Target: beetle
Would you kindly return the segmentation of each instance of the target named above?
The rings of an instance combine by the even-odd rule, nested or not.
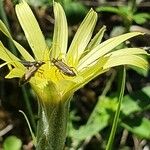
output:
[[[68,76],[72,77],[76,76],[76,74],[73,69],[63,62],[62,59],[56,59],[54,57],[51,61],[63,74]]]
[[[34,77],[34,75],[40,67],[44,64],[46,63],[42,61],[29,62],[31,61],[21,61],[21,62],[24,66],[29,68],[22,77],[19,82],[19,85],[22,85],[28,82],[33,75]]]
[[[21,60],[20,62],[26,67],[28,68],[33,66],[36,65],[34,66],[38,65],[37,66],[43,62],[41,61],[27,61]]]

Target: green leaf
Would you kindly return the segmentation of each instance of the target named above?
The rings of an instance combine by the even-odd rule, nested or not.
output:
[[[133,20],[138,24],[143,24],[150,19],[150,15],[147,13],[138,13],[139,14],[135,14],[133,17]]]
[[[98,114],[95,116],[95,120],[90,124],[81,126],[78,130],[73,129],[71,130],[70,131],[69,136],[74,140],[79,142],[86,139],[86,138],[90,139],[91,138],[95,135],[100,131],[105,128],[108,124],[109,118],[110,116],[106,113],[104,114]]]
[[[124,97],[121,110],[122,110],[123,114],[127,115],[127,116],[131,114],[136,112],[141,111],[141,109],[136,101],[133,100],[135,99],[131,99],[133,98],[128,95],[127,95],[125,96]]]
[[[45,56],[47,53],[47,46],[45,40],[38,23],[35,17],[27,3],[23,0],[24,1],[15,6],[16,13],[22,28],[24,32],[30,46],[31,47],[36,59],[39,60],[43,60]]]
[[[128,17],[132,16],[133,13],[129,6],[120,6],[119,8],[118,6],[120,14],[125,17],[125,15],[127,19]]]
[[[142,93],[146,94],[144,95],[147,96],[150,98],[150,91],[149,93],[150,89],[150,86],[146,86],[148,87],[143,88],[141,92]],[[148,102],[149,102],[147,98],[145,97],[147,99],[144,99]],[[137,95],[137,94],[136,93],[136,95]],[[142,97],[143,97],[143,96],[142,95]],[[149,100],[150,100],[150,99],[149,98]],[[146,103],[146,105],[147,105],[147,104]],[[150,104],[149,103],[149,105],[150,105]]]
[[[88,139],[90,139],[99,132],[103,129],[108,125],[110,119],[110,115],[107,110],[110,109],[110,110],[115,109],[116,109],[117,103],[116,99],[110,99],[106,97],[99,97],[99,100],[97,105],[97,109],[93,112],[88,121],[87,124],[83,125],[78,129],[77,130],[72,128],[69,132],[69,136],[74,140],[80,142],[83,140]]]
[[[114,13],[118,15],[124,17],[122,18],[128,19],[129,16],[132,16],[132,10],[131,12],[128,6],[121,6],[117,8],[116,7],[102,6],[97,8],[96,7],[96,11],[101,12],[107,12]]]
[[[148,86],[146,87],[141,90],[130,94],[131,95],[126,95],[124,98],[123,104],[122,106],[122,110],[124,114],[128,115],[135,112],[142,111],[143,111],[150,108],[150,86]]]
[[[150,109],[150,86],[148,86],[137,92],[131,93],[133,94],[127,95],[125,96],[122,105],[122,111],[126,116],[126,117],[124,116],[123,122],[121,123],[121,127],[122,126],[133,133],[141,137],[142,138],[150,139],[150,121],[147,119],[139,115],[144,111]],[[136,115],[138,112],[138,116]],[[125,120],[127,121],[124,121]]]
[[[98,12],[109,12],[113,13],[120,14],[120,12],[118,8],[106,6],[99,6],[101,7],[97,7],[96,10]]]
[[[135,117],[137,118],[129,119],[128,119],[126,123],[121,123],[122,126],[131,132],[142,138],[150,139],[150,129],[149,131],[150,127],[150,120],[146,119],[147,118]]]
[[[146,87],[141,90],[137,92],[135,92],[129,95],[124,96],[124,99],[122,105],[122,113],[128,117],[132,114],[134,114],[138,112],[139,113],[145,110],[150,109],[150,102],[149,104],[150,96],[150,86],[148,86]]]
[[[55,2],[54,4],[54,8],[55,24],[54,29],[53,42],[52,47],[53,49],[51,53],[51,58],[60,59],[60,58],[64,58],[67,50],[68,36],[68,30],[66,17],[63,9],[61,5],[60,4]]]
[[[5,150],[21,150],[22,142],[20,139],[15,136],[10,136],[6,138],[3,145],[4,149]]]

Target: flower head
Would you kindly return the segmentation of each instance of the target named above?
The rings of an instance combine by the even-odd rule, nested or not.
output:
[[[7,64],[11,64],[10,71],[6,78],[18,77],[25,80],[23,77],[29,76],[28,81],[39,97],[41,99],[47,102],[52,99],[54,103],[61,100],[65,100],[71,97],[73,93],[94,78],[110,69],[112,67],[126,64],[136,66],[146,70],[147,66],[147,61],[140,55],[147,54],[144,50],[137,48],[125,48],[114,51],[112,51],[114,48],[126,40],[135,36],[143,34],[142,33],[136,32],[124,34],[110,39],[101,43],[102,38],[104,33],[106,29],[105,26],[101,28],[97,34],[92,38],[93,33],[97,20],[97,14],[92,8],[88,13],[78,29],[73,39],[71,44],[68,49],[68,30],[66,18],[64,11],[62,7],[59,3],[54,2],[54,9],[55,23],[53,39],[53,42],[50,48],[46,43],[44,37],[36,19],[27,3],[23,0],[20,4],[16,5],[16,13],[19,21],[24,32],[28,42],[34,55],[33,57],[18,43],[13,39],[5,25],[0,20],[0,30],[9,38],[10,38],[20,53],[24,61],[25,62],[32,63],[31,67],[27,68],[22,62],[22,60],[13,55],[10,51],[6,49],[2,43],[0,43],[0,58],[7,62],[0,66],[1,67]]]

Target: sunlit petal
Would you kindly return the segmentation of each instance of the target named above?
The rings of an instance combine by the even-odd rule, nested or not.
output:
[[[22,2],[17,5],[16,6],[16,13],[22,28],[25,34],[29,44],[32,49],[33,52],[35,56],[36,60],[43,60],[43,59],[45,55],[45,51],[47,50],[47,46],[45,40],[38,23],[30,8],[27,3],[23,0],[23,2]]]
[[[79,27],[77,31],[69,48],[67,55],[67,62],[71,65],[69,66],[75,67],[77,64],[79,60],[79,59],[84,51],[90,40],[92,36],[93,31],[95,27],[97,20],[97,16],[96,12],[91,9]]]
[[[8,78],[14,78],[18,77],[21,78],[24,73],[24,71],[22,69],[18,68],[14,68],[4,77],[6,78],[10,79]]]
[[[34,61],[33,57],[17,42],[14,40],[13,39],[8,30],[4,23],[0,20],[0,31],[2,31],[7,37],[11,39],[14,44],[24,59],[30,61]]]
[[[84,68],[98,59],[108,53],[112,50],[117,46],[128,39],[138,35],[142,35],[144,33],[136,32],[133,32],[125,34],[109,39],[110,40],[107,40],[96,47],[89,52],[86,56],[81,59],[77,67],[79,69],[77,70],[82,70],[82,68]]]
[[[24,68],[24,67],[21,63],[19,58],[18,58],[14,55],[5,47],[4,46],[1,41],[0,43],[0,59],[1,59],[12,64],[14,66],[18,68]]]
[[[53,39],[51,55],[51,59],[53,58],[58,59],[65,58],[66,53],[67,49],[68,37],[68,30],[66,17],[64,11],[62,7],[59,3],[54,3],[54,10],[55,22]]]
[[[138,67],[142,69],[147,70],[148,65],[147,61],[143,58],[137,55],[123,55],[115,57],[116,56],[111,55],[107,62],[106,63],[103,67],[105,69],[106,69],[117,66],[122,65],[130,65]]]

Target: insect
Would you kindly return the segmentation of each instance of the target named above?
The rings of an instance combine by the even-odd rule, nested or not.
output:
[[[21,62],[24,66],[29,68],[22,77],[19,82],[20,85],[22,85],[28,82],[33,75],[34,77],[34,75],[39,68],[44,64],[46,63],[42,61],[29,62],[31,61],[21,61]]]
[[[53,58],[51,61],[63,74],[68,76],[72,77],[76,76],[76,73],[72,70],[74,69],[70,69],[72,68],[70,67],[66,64],[60,59],[61,60]]]

